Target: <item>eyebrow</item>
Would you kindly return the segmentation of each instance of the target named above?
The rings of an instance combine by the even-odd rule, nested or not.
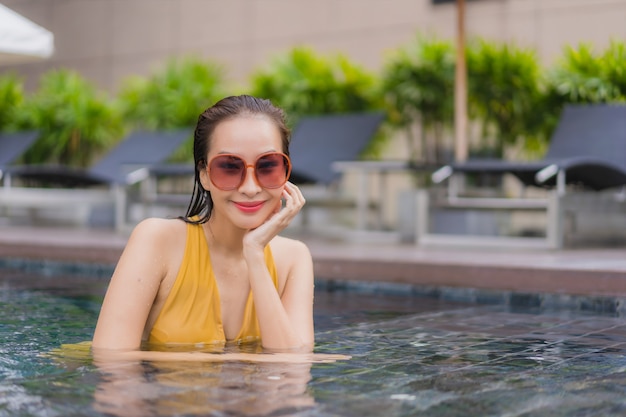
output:
[[[225,154],[229,154],[236,155],[241,157],[241,154],[234,152],[225,151],[221,151],[216,154],[220,155]],[[277,152],[283,152],[275,149],[271,149],[262,152],[258,154],[261,155],[268,153]],[[246,159],[244,158],[242,157],[242,159]]]

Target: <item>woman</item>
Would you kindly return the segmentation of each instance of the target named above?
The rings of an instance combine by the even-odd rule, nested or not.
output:
[[[278,236],[300,211],[305,201],[299,189],[287,181],[291,170],[288,154],[289,134],[282,111],[268,101],[248,96],[236,96],[223,99],[200,115],[194,135],[195,184],[192,198],[186,217],[179,219],[147,219],[138,224],[130,237],[113,275],[102,306],[92,343],[93,352],[138,352],[143,343],[154,344],[212,345],[218,343],[260,341],[263,348],[283,352],[311,352],[314,341],[313,314],[313,270],[310,252],[302,242]]]

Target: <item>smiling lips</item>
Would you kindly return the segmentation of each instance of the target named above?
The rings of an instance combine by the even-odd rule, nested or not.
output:
[[[264,204],[264,201],[257,201],[253,202],[234,202],[234,205],[241,211],[245,213],[252,213],[256,212],[262,208]]]

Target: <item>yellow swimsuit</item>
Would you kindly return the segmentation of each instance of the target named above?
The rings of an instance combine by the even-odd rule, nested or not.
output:
[[[213,271],[208,247],[202,226],[188,223],[185,253],[174,284],[149,334],[148,343],[205,344],[223,343],[226,341],[222,323],[220,298],[217,285]],[[234,341],[239,343],[260,340],[260,332],[253,301],[252,293],[250,292],[245,308],[242,326]],[[276,288],[278,288],[278,279],[272,254],[269,245],[265,248],[265,261]]]

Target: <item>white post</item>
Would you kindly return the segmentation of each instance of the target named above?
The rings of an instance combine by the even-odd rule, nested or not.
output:
[[[367,226],[367,210],[369,195],[368,184],[367,171],[363,169],[358,169],[358,190],[356,198],[357,211],[356,222],[357,230],[365,230]]]
[[[126,190],[124,186],[116,183],[113,187],[113,191],[115,203],[114,210],[114,216],[115,230],[121,233],[126,225]]]
[[[547,215],[546,239],[550,248],[559,249],[563,247],[563,226],[564,218],[563,220],[564,211],[562,205],[562,197],[557,190],[549,193],[548,198]]]
[[[416,239],[416,243],[420,244],[420,239],[424,236],[428,234],[429,230],[429,198],[428,191],[423,189],[416,190],[416,228],[415,233]]]

